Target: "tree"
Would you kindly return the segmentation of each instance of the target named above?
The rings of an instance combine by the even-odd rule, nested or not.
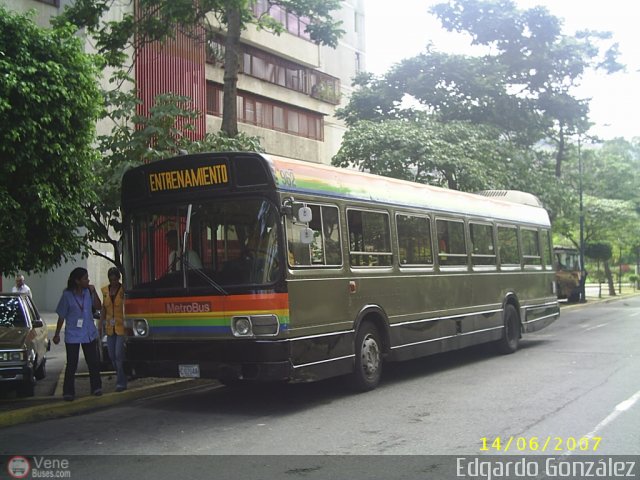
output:
[[[604,275],[601,276],[599,270],[595,275],[598,279],[599,285],[601,278],[608,282],[609,292],[609,296],[615,296],[616,294],[613,282],[613,278],[609,263],[609,261],[612,257],[612,248],[610,244],[602,242],[600,243],[591,243],[586,245],[585,251],[585,255],[590,258],[597,261],[599,266],[600,261],[603,261],[604,271]]]
[[[585,244],[607,243],[610,247],[612,244],[632,246],[640,234],[640,218],[633,203],[629,201],[601,198],[585,195],[585,223],[584,234]],[[563,216],[554,223],[554,230],[569,239],[578,247],[579,228],[577,215],[572,216]],[[612,292],[613,290],[613,278],[609,265],[605,262],[605,273]]]
[[[588,101],[573,96],[573,90],[588,69],[601,69],[611,73],[623,67],[616,62],[617,46],[610,44],[609,33],[579,32],[574,36],[562,35],[561,21],[541,7],[519,11],[511,0],[455,0],[432,8],[446,29],[470,34],[473,44],[487,47],[485,54],[477,56],[455,55],[437,52],[430,45],[424,53],[401,61],[380,77],[365,73],[355,79],[354,85],[357,89],[347,106],[338,113],[350,126],[361,120],[379,121],[414,118],[417,109],[431,114],[440,122],[467,122],[491,126],[497,130],[526,156],[537,156],[536,150],[540,144],[555,145],[554,167],[556,177],[561,178],[562,165],[568,155],[570,135],[588,131]]]
[[[345,134],[340,150],[333,160],[334,165],[344,167],[354,167],[371,173],[423,183],[444,186],[451,189],[471,191],[497,187],[505,183],[505,170],[495,162],[507,154],[508,144],[501,142],[495,130],[489,127],[462,122],[439,123],[427,115],[412,120],[388,120],[380,123],[366,120],[355,123]]]
[[[142,44],[171,38],[179,31],[202,42],[206,41],[207,33],[221,26],[225,27],[224,90],[222,131],[230,137],[237,135],[237,84],[240,58],[239,49],[242,32],[250,25],[254,25],[259,29],[267,29],[277,34],[285,30],[283,24],[265,12],[258,15],[254,14],[255,1],[241,0],[201,0],[197,2],[190,0],[137,0],[136,11],[125,13],[120,21],[102,22],[102,17],[116,4],[116,0],[77,0],[67,8],[59,21],[70,21],[79,28],[86,27],[90,35],[95,37],[98,50],[112,66],[121,67],[127,62],[126,51],[131,46],[134,52]],[[332,12],[340,7],[340,0],[270,0],[265,4],[269,7],[280,7],[295,15],[309,18],[306,29],[312,40],[320,44],[335,47],[343,32],[340,28],[340,23],[332,18]]]
[[[232,138],[222,132],[207,135],[199,141],[192,141],[185,134],[194,127],[189,122],[197,117],[198,113],[189,107],[189,98],[172,94],[158,95],[148,117],[136,115],[134,110],[138,102],[134,91],[127,93],[112,91],[106,94],[107,107],[105,111],[113,126],[109,134],[99,136],[97,149],[100,154],[93,164],[96,174],[95,199],[86,205],[87,219],[85,223],[87,230],[86,240],[111,247],[113,255],[105,255],[101,249],[89,246],[93,254],[106,259],[122,270],[119,238],[123,227],[120,212],[120,193],[122,176],[126,170],[146,162],[155,161],[183,153],[193,153],[211,151],[263,151],[258,138],[245,135],[241,133]]]
[[[588,101],[574,97],[572,91],[579,83],[585,72],[591,69],[612,73],[623,68],[618,62],[618,44],[610,42],[611,36],[610,32],[578,31],[572,37],[561,33],[562,22],[542,6],[520,11],[512,0],[454,0],[448,3],[442,3],[431,8],[447,30],[471,34],[472,44],[490,47],[495,54],[489,54],[503,69],[502,84],[517,91],[517,96],[525,98],[539,117],[540,126],[546,131],[546,136],[556,143],[556,176],[560,177],[568,137],[577,133],[585,133],[588,129]]]
[[[46,271],[83,250],[84,245],[78,231],[84,220],[84,205],[93,198],[91,165],[95,156],[91,146],[102,100],[97,85],[97,65],[92,58],[84,54],[79,40],[72,29],[45,30],[35,25],[30,16],[10,13],[0,5],[0,133],[0,246],[0,272],[11,273],[18,271]]]

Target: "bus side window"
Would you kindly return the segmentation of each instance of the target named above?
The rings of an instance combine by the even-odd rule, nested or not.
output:
[[[436,229],[437,233],[439,254],[438,255],[440,266],[447,266],[454,265],[458,266],[467,264],[467,258],[464,222],[457,220],[448,220],[438,219],[436,222]]]
[[[392,255],[390,238],[389,215],[385,212],[364,211],[351,209],[347,209],[347,213],[349,236],[350,261],[352,266],[363,267],[390,266],[392,262]]]
[[[288,255],[288,261],[291,266],[340,266],[342,262],[340,235],[339,214],[338,208],[334,206],[307,204],[312,212],[312,219],[307,226],[314,232],[313,241],[309,244],[301,243],[300,238],[300,233],[307,228],[306,224],[300,223],[290,218],[286,220]]]
[[[469,226],[470,230],[472,261],[473,265],[490,265],[495,266],[496,262],[496,254],[494,246],[493,233],[493,226],[488,224],[482,224],[470,222]]]
[[[525,229],[521,229],[521,233],[523,256],[525,265],[537,266],[541,266],[541,258],[538,234],[537,230]]]
[[[400,265],[428,265],[433,264],[433,259],[431,243],[431,231],[430,218],[424,217],[396,214],[396,223],[400,257],[399,260]]]
[[[516,227],[498,226],[498,241],[500,260],[500,264],[503,265],[520,266],[520,252],[518,242],[517,230]]]

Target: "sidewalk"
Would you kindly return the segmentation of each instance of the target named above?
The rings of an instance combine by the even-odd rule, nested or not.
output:
[[[57,345],[51,344],[51,350],[47,356],[47,375],[45,379],[36,382],[35,396],[23,398],[16,396],[14,392],[3,392],[0,396],[0,428],[18,424],[62,417],[107,407],[141,398],[208,385],[212,385],[218,383],[212,380],[196,379],[134,378],[128,381],[127,390],[115,393],[116,381],[116,372],[101,371],[103,396],[98,397],[91,395],[86,363],[81,352],[75,382],[76,398],[72,401],[65,401],[61,398],[66,356],[64,342]],[[56,326],[57,314],[48,312],[41,312],[41,316],[46,323],[49,331],[49,339],[53,336]]]
[[[629,285],[623,285],[620,294],[616,284],[616,296],[610,296],[607,284],[603,284],[600,292],[598,284],[587,284],[585,288],[585,295],[586,303],[580,303],[576,302],[570,303],[565,300],[560,300],[560,305],[565,308],[571,306],[584,305],[607,302],[640,295],[640,290],[635,289]]]

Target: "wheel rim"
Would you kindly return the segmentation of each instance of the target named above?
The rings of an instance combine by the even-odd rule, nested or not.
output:
[[[371,378],[376,376],[379,369],[380,361],[380,353],[377,341],[372,334],[367,334],[363,340],[361,353],[362,367],[364,373],[367,378]]]

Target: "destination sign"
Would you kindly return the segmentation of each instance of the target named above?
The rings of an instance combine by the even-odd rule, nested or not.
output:
[[[148,178],[150,190],[153,193],[175,190],[187,189],[228,184],[229,180],[226,163],[217,165],[207,165],[195,168],[191,168],[149,173]]]

